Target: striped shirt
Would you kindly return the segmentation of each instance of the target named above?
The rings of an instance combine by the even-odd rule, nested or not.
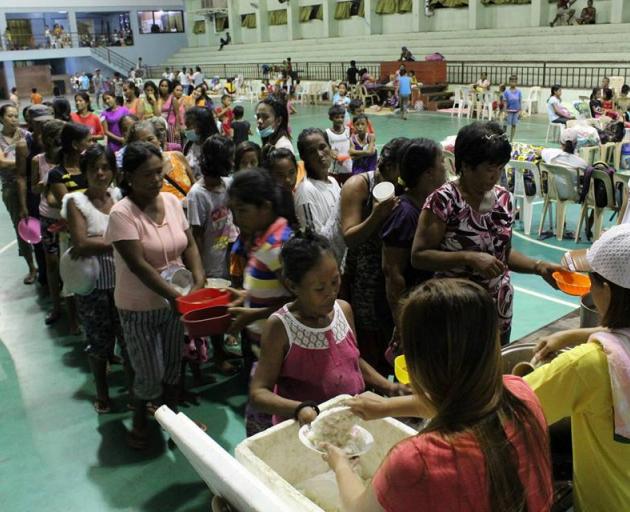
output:
[[[278,217],[263,235],[256,240],[249,254],[244,274],[244,283],[243,287],[247,294],[244,306],[254,308],[265,308],[271,306],[277,306],[277,299],[291,296],[279,279],[278,274],[281,269],[280,254],[283,244],[292,236],[292,230],[289,226],[286,219]],[[264,320],[259,320],[248,326],[248,331],[256,338],[260,337],[264,324]]]

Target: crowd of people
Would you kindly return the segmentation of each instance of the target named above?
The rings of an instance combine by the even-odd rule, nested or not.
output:
[[[383,398],[355,398],[349,405],[361,417],[410,416],[431,419],[422,433],[395,446],[368,487],[358,479],[344,453],[329,445],[326,459],[337,476],[344,506],[351,511],[407,510],[420,501],[432,510],[551,510],[553,498],[547,424],[571,416],[574,427],[574,482],[580,511],[621,510],[630,502],[628,383],[630,299],[630,233],[624,225],[608,231],[575,268],[591,272],[594,300],[602,315],[602,328],[564,332],[541,341],[537,351],[541,360],[571,343],[582,343],[523,379],[501,375],[500,348],[510,342],[514,296],[511,272],[536,275],[552,286],[560,265],[524,255],[511,246],[515,212],[511,193],[497,184],[513,152],[508,136],[497,122],[475,122],[460,129],[454,147],[456,178],[449,181],[440,144],[427,138],[396,137],[376,151],[376,133],[360,101],[348,99],[346,84],[339,85],[329,110],[330,128],[311,127],[292,134],[286,89],[276,87],[255,106],[255,128],[263,145],[250,141],[251,127],[227,89],[215,106],[204,76],[168,70],[160,82],[145,81],[141,92],[134,81],[121,80],[98,92],[105,108],[99,117],[92,112],[90,93],[82,87],[75,95],[75,112],[64,98],[26,108],[22,128],[15,105],[0,106],[0,173],[4,202],[15,226],[28,215],[40,219],[42,242],[31,246],[18,237],[19,253],[29,268],[23,283],[47,286],[51,307],[45,320],[50,326],[66,312],[72,333],[83,332],[96,390],[93,408],[101,415],[113,410],[108,383],[108,364],[123,364],[134,422],[126,440],[132,448],[145,449],[150,443],[148,419],[162,402],[174,410],[190,396],[182,383],[189,364],[197,378],[210,350],[216,370],[228,375],[240,370],[250,377],[246,424],[248,436],[290,417],[307,424],[319,414],[317,404],[341,394],[357,395],[370,388]],[[229,279],[231,325],[224,335],[198,340],[187,339],[176,302],[185,292],[173,283],[173,275],[184,268],[190,276],[189,293],[205,286],[207,279]],[[96,261],[98,273],[87,288],[60,277],[63,260],[78,273]],[[411,388],[389,381],[394,357],[405,354],[411,377]],[[392,184],[396,193],[377,201],[373,192],[382,183]]]

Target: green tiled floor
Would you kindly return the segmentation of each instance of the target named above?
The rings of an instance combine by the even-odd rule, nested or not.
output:
[[[143,456],[127,449],[124,443],[125,428],[129,426],[130,413],[124,412],[125,398],[119,393],[124,379],[118,366],[113,373],[115,402],[119,413],[97,416],[89,403],[94,392],[80,338],[68,336],[64,324],[49,329],[43,324],[47,301],[41,298],[36,287],[23,285],[24,264],[17,256],[13,233],[6,211],[0,206],[0,369],[0,512],[140,511],[153,512],[204,512],[209,510],[208,490],[178,450],[171,450],[163,443]],[[210,435],[229,451],[244,437],[243,417],[246,383],[236,377],[200,388],[200,406],[186,409],[186,413],[207,423]],[[539,278],[518,275],[513,277],[516,290],[513,338],[517,338],[570,311],[577,301],[552,290]],[[372,118],[380,144],[396,136],[424,136],[439,140],[456,132],[463,122],[440,114],[412,114],[408,121],[376,116]],[[574,246],[568,241],[545,240],[545,245],[514,235],[514,247],[534,257],[559,261],[563,247]],[[292,118],[293,134],[308,126],[328,127],[325,107],[296,106],[300,113]],[[546,127],[545,119],[521,122],[518,139],[526,142],[543,143]],[[246,115],[251,121],[253,108],[246,104]],[[569,218],[574,219],[577,212],[571,211]]]

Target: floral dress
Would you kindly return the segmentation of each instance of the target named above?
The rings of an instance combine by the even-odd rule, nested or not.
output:
[[[475,211],[465,200],[455,182],[450,182],[437,189],[427,198],[424,208],[429,210],[446,225],[445,235],[437,249],[448,252],[468,251],[488,253],[504,263],[506,268],[503,274],[491,279],[486,279],[470,267],[457,267],[447,271],[436,272],[436,277],[457,277],[470,279],[487,289],[495,301],[498,313],[502,344],[508,344],[511,327],[513,299],[513,289],[507,267],[511,246],[512,227],[514,222],[513,206],[510,194],[507,190],[497,185],[493,190],[493,203],[489,210],[483,213]]]

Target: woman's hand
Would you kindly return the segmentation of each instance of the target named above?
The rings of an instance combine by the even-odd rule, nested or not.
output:
[[[242,306],[243,305],[247,295],[247,293],[245,290],[228,287],[221,290],[222,291],[228,291],[231,296],[231,301],[228,305],[230,308]]]
[[[231,324],[227,331],[227,334],[235,335],[242,331],[243,329],[257,320],[260,309],[256,308],[240,307],[229,307],[228,312],[232,315],[233,319]]]
[[[395,196],[382,202],[375,202],[372,212],[379,220],[383,221],[387,219],[391,213],[399,204],[401,198]]]
[[[390,387],[386,390],[386,394],[391,397],[402,396],[408,395],[412,394],[412,390],[410,386],[405,384],[397,383],[392,383]]]
[[[318,415],[317,411],[312,407],[303,407],[298,414],[298,422],[300,426],[311,423],[315,420]]]
[[[368,396],[362,396],[358,395],[350,399],[344,401],[343,405],[350,407],[351,412],[363,420],[368,421],[382,418],[387,416],[386,409],[387,398],[378,395]]]
[[[540,339],[534,350],[533,362],[538,363],[549,360],[556,356],[560,350],[583,342],[589,337],[591,330],[587,330],[583,329],[579,330],[573,329],[574,330],[562,331],[551,334]]]
[[[567,270],[559,265],[546,262],[538,260],[535,265],[535,273],[540,276],[554,289],[558,289],[558,286],[552,274],[558,271]]]
[[[491,279],[497,277],[505,272],[506,268],[505,264],[495,257],[487,253],[481,252],[470,252],[468,258],[468,264],[483,277],[487,279]]]
[[[345,464],[350,465],[350,462],[345,452],[339,448],[335,446],[328,443],[323,443],[321,447],[327,452],[323,454],[322,457],[328,464],[331,469],[336,472],[339,468]]]

